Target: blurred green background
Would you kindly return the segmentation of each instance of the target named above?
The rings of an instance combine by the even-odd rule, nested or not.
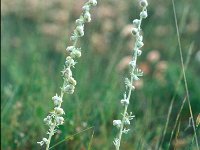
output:
[[[1,7],[1,150],[19,150],[42,149],[36,142],[41,140],[48,128],[43,124],[43,119],[53,107],[51,97],[59,93],[62,82],[61,73],[66,55],[65,49],[70,43],[69,38],[75,26],[74,21],[79,17],[84,0],[1,0]],[[92,139],[91,150],[103,150],[114,149],[112,141],[116,135],[117,131],[112,125],[112,120],[121,117],[122,107],[119,100],[123,98],[124,84],[124,79],[127,75],[131,51],[134,44],[134,39],[130,34],[132,20],[138,17],[140,11],[137,0],[98,0],[98,6],[92,10],[92,22],[85,25],[85,35],[78,44],[83,48],[82,55],[74,70],[74,76],[78,83],[74,95],[65,95],[63,106],[66,113],[64,125],[59,128],[59,133],[53,137],[51,146],[62,140],[67,136],[72,135],[94,125],[92,130],[87,130],[60,144],[53,149],[82,150],[88,149],[88,145]],[[183,79],[178,85],[179,77],[182,73],[172,6],[171,1],[149,0],[148,12],[149,16],[142,24],[145,45],[142,49],[144,54],[138,59],[138,65],[144,72],[144,76],[135,84],[136,90],[132,95],[129,108],[136,116],[130,127],[131,131],[124,138],[120,149],[129,150],[155,150],[159,145],[161,149],[166,149],[179,110],[186,94]],[[192,109],[195,121],[200,111],[200,35],[200,0],[177,0],[175,3],[180,31],[184,62],[189,61],[186,73]],[[170,149],[178,149],[182,150],[195,149],[195,143],[193,139],[193,131],[189,121],[190,116],[187,101],[181,113],[177,128],[172,140]],[[172,110],[172,114],[169,119],[169,124],[162,145],[161,141],[171,100],[175,94],[175,98]],[[93,128],[95,132],[92,137]],[[199,137],[199,130],[196,131]]]

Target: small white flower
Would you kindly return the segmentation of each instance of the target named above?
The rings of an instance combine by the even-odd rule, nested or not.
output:
[[[121,102],[122,105],[128,105],[129,103],[128,99],[122,99]]]
[[[76,48],[73,46],[68,46],[66,49],[66,51],[71,52]]]
[[[139,57],[142,53],[142,51],[141,50],[137,50],[137,54]]]
[[[117,126],[115,127],[120,128],[121,124],[122,124],[121,120],[113,120],[113,126]]]
[[[131,85],[133,86],[130,86],[133,91],[135,90],[135,86]]]
[[[59,107],[55,107],[54,109],[56,114],[57,113],[59,115],[61,115],[65,114],[64,110],[63,109]]]
[[[58,117],[56,118],[57,124],[62,125],[64,122],[64,118],[62,117]]]
[[[75,86],[77,84],[75,79],[73,77],[69,77],[68,80],[69,83]]]
[[[77,19],[76,22],[77,25],[83,25],[84,21],[83,19]]]
[[[51,125],[52,124],[51,117],[52,116],[46,116],[48,117],[44,118],[44,123],[48,125]]]
[[[71,41],[73,41],[77,40],[78,37],[76,35],[72,35],[70,38]]]
[[[83,11],[89,11],[90,10],[90,6],[89,5],[85,5],[82,7]]]
[[[129,129],[123,129],[122,133],[123,132],[125,134],[126,134],[131,130]]]
[[[69,94],[73,94],[74,92],[75,87],[73,85],[69,84],[70,85],[66,85],[63,90],[65,90],[63,91]]]
[[[96,6],[97,4],[97,0],[89,0],[89,4],[93,5],[91,6]]]
[[[80,25],[76,27],[75,32],[76,32],[78,36],[84,36],[84,26],[82,25]]]
[[[77,49],[76,49],[70,53],[70,56],[73,58],[77,57],[81,57],[81,51]]]
[[[89,11],[87,11],[84,13],[84,17],[85,21],[90,22],[91,20],[91,13],[90,15]]]
[[[68,78],[72,76],[72,72],[70,68],[64,68],[62,72],[61,70],[63,76],[66,78]]]
[[[130,125],[130,123],[129,118],[126,117],[124,121],[125,126],[126,125]]]
[[[134,74],[132,74],[134,80],[139,80],[139,78]]]
[[[138,27],[140,25],[141,21],[138,19],[134,19],[133,21],[133,25],[136,27]]]
[[[68,67],[74,66],[76,64],[73,58],[69,56],[67,57],[66,58],[65,65]]]
[[[138,41],[143,41],[143,37],[144,36],[140,35],[137,37]]]
[[[131,61],[129,64],[129,65],[131,68],[135,68],[136,66],[136,62],[135,61]]]
[[[143,18],[147,18],[148,14],[147,15],[147,11],[143,11],[140,13],[140,17]]]
[[[138,41],[137,43],[137,47],[140,48],[145,44],[141,41]]]
[[[45,142],[43,143],[46,143],[47,145],[48,141],[47,138],[46,138],[41,139]]]
[[[134,28],[132,29],[132,33],[135,37],[138,33],[138,29],[137,28]]]
[[[56,94],[56,95],[52,97],[52,99],[54,103],[54,105],[56,105],[57,106],[58,104],[59,106],[62,101],[62,98]]]
[[[147,0],[140,0],[140,6],[143,7],[147,7],[148,5],[148,4]]]

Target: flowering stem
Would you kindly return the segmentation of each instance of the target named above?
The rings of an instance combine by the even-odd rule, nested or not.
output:
[[[116,150],[119,150],[123,133],[128,133],[129,129],[127,129],[126,130],[125,125],[130,125],[130,120],[132,120],[135,116],[132,115],[132,112],[128,113],[128,107],[132,91],[133,90],[136,88],[133,86],[133,82],[137,80],[139,80],[139,76],[142,76],[142,72],[140,69],[136,68],[137,62],[137,57],[141,55],[142,51],[139,49],[144,45],[143,42],[143,38],[141,34],[141,23],[143,18],[147,18],[147,11],[146,6],[147,8],[148,4],[146,0],[140,0],[140,5],[142,8],[142,10],[140,14],[140,19],[137,19],[133,20],[134,27],[132,31],[132,33],[136,38],[136,40],[135,45],[133,50],[132,59],[130,63],[129,62],[130,68],[130,79],[126,78],[125,81],[126,89],[124,94],[124,98],[121,101],[122,105],[124,105],[124,110],[122,116],[123,116],[121,120],[114,120],[112,124],[118,128],[119,128],[119,133],[117,137],[113,142],[115,146]],[[126,95],[126,91],[128,92],[128,96]]]
[[[81,57],[81,48],[77,48],[76,46],[79,38],[84,36],[84,24],[91,21],[91,16],[90,12],[89,12],[92,6],[96,6],[98,1],[94,0],[88,0],[88,2],[86,2],[82,8],[83,9],[83,13],[81,14],[80,18],[76,20],[76,25],[77,25],[70,39],[73,43],[72,46],[67,46],[66,50],[69,54],[70,55],[66,57],[64,68],[61,72],[62,72],[63,79],[64,81],[61,90],[60,96],[56,94],[52,99],[55,105],[54,110],[50,112],[44,120],[44,121],[49,127],[49,129],[47,133],[48,135],[48,139],[44,138],[40,142],[36,142],[42,146],[42,145],[46,144],[46,150],[50,149],[49,148],[52,136],[57,132],[56,128],[64,123],[64,118],[62,117],[65,113],[63,109],[61,107],[63,101],[63,97],[65,93],[69,94],[73,94],[75,89],[75,85],[77,84],[75,79],[73,78],[71,68],[75,66],[76,63],[75,58]]]
[[[55,125],[50,128],[50,133],[48,139],[47,145],[46,146],[46,150],[49,150],[49,148],[52,136],[54,135],[54,130],[56,126]]]
[[[116,150],[119,150],[120,145],[123,132],[124,127],[124,123],[125,121],[128,108],[128,105],[125,105],[124,110],[122,121],[122,123],[120,127],[120,131],[118,136],[119,142],[119,143],[116,148]],[[137,47],[135,46],[134,56],[132,61],[138,62],[137,61]],[[132,91],[132,87],[129,87],[127,100],[129,103],[131,95]],[[133,80],[133,76],[131,76],[131,79],[130,81],[132,84]],[[132,75],[134,72],[134,68],[131,72]]]

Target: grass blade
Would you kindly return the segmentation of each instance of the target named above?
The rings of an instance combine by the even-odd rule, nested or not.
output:
[[[189,93],[188,89],[187,80],[186,78],[184,65],[183,61],[183,57],[181,43],[180,38],[178,25],[177,20],[176,11],[175,7],[174,0],[172,0],[173,9],[175,22],[177,37],[179,49],[180,57],[181,61],[181,65],[183,73],[183,76],[185,88],[186,92],[188,105],[191,117],[192,123],[193,128],[195,137],[196,145],[197,149],[199,150],[198,140],[197,136],[196,131],[194,120],[193,114],[190,102]]]
[[[83,130],[72,135],[67,136],[66,138],[60,141],[54,145],[49,148],[50,149],[54,148],[55,147],[68,140],[74,137],[75,136],[80,134],[93,128],[95,127],[93,126],[88,128],[87,128]]]

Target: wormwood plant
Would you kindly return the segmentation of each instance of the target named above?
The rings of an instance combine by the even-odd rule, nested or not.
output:
[[[132,112],[128,113],[128,111],[127,111],[130,99],[131,94],[135,89],[135,87],[133,85],[134,81],[139,80],[139,77],[143,75],[143,72],[139,69],[137,67],[137,57],[141,55],[142,51],[140,50],[144,44],[143,41],[143,37],[141,34],[141,24],[143,19],[147,18],[148,14],[147,15],[147,10],[148,2],[145,0],[140,0],[140,6],[142,7],[142,11],[140,13],[140,19],[137,19],[133,20],[133,23],[134,27],[132,31],[133,36],[137,39],[136,40],[133,51],[132,58],[132,59],[129,64],[130,68],[130,78],[125,78],[125,90],[123,100],[122,98],[121,103],[124,107],[124,110],[122,114],[122,119],[120,120],[115,120],[113,121],[113,125],[117,127],[119,131],[118,135],[117,136],[114,140],[113,142],[115,146],[116,150],[119,150],[122,136],[123,133],[126,134],[128,133],[130,129],[129,129],[125,126],[130,125],[130,120],[131,120],[136,116],[132,115]]]
[[[74,68],[76,63],[78,63],[73,59],[81,57],[81,48],[77,48],[77,42],[79,38],[84,36],[84,24],[91,21],[91,17],[90,10],[92,6],[96,6],[98,1],[94,0],[88,0],[90,1],[86,2],[82,8],[83,11],[79,19],[76,20],[76,27],[70,39],[73,43],[73,45],[66,48],[66,50],[69,54],[70,55],[66,57],[64,68],[61,72],[64,81],[62,86],[60,95],[56,94],[56,95],[52,97],[53,102],[55,107],[54,108],[44,119],[45,124],[50,128],[47,132],[48,138],[43,138],[41,142],[36,142],[41,145],[46,145],[46,150],[50,149],[49,148],[52,136],[57,132],[58,127],[64,123],[64,119],[63,116],[65,113],[63,109],[61,107],[63,101],[63,97],[65,93],[68,94],[73,94],[75,89],[75,85],[77,84],[76,80],[73,77],[71,68],[73,67]]]

